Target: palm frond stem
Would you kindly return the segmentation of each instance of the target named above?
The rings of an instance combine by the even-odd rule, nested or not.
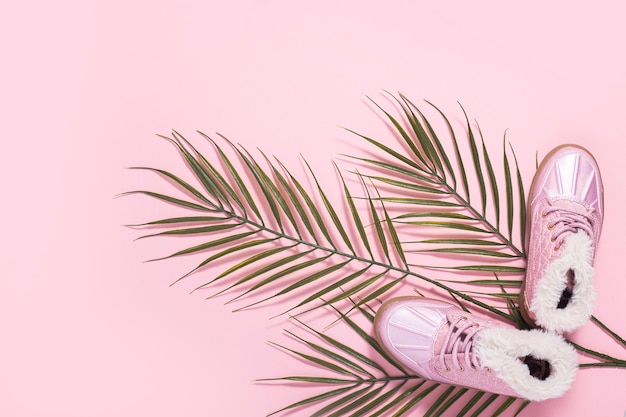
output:
[[[414,272],[407,267],[396,266],[392,264],[361,256],[353,252],[346,252],[336,248],[323,245],[319,243],[308,241],[300,237],[292,236],[283,230],[276,230],[265,224],[256,221],[248,217],[243,216],[234,211],[228,211],[224,206],[220,211],[231,219],[241,225],[247,225],[259,232],[270,234],[278,238],[287,240],[299,245],[306,246],[314,250],[319,250],[327,253],[331,256],[336,256],[382,268],[424,281],[454,295],[504,318],[511,321],[512,317],[508,314],[481,301],[467,295],[444,284],[439,281]],[[205,287],[207,283],[197,288],[198,289]]]

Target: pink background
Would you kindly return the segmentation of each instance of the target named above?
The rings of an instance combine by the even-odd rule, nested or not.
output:
[[[312,393],[295,388],[254,384],[253,379],[297,373],[303,365],[264,343],[267,339],[289,344],[281,329],[293,327],[283,319],[267,320],[273,309],[233,314],[220,300],[205,301],[184,285],[168,288],[168,284],[190,265],[183,260],[144,264],[144,260],[173,251],[172,240],[132,242],[139,234],[119,225],[165,217],[165,208],[150,199],[134,197],[115,199],[114,194],[140,187],[165,191],[164,183],[149,175],[123,169],[136,164],[168,168],[179,166],[173,148],[153,136],[174,128],[193,138],[196,129],[221,133],[251,149],[257,146],[299,170],[298,154],[302,153],[319,173],[332,172],[330,161],[341,153],[355,153],[353,136],[336,126],[346,126],[365,133],[385,133],[380,120],[365,101],[366,95],[381,99],[382,90],[401,91],[413,100],[429,99],[451,115],[458,116],[457,99],[479,121],[490,149],[499,149],[504,131],[516,150],[527,185],[533,175],[536,151],[541,156],[558,144],[573,141],[591,149],[602,168],[606,193],[606,221],[597,263],[598,317],[625,336],[623,260],[626,223],[620,218],[624,204],[626,61],[624,54],[626,8],[619,2],[530,1],[516,7],[493,1],[445,3],[430,1],[367,2],[317,2],[304,6],[285,1],[32,1],[3,5],[0,20],[1,69],[0,98],[3,144],[0,171],[2,202],[0,321],[0,416],[261,416]],[[621,416],[625,409],[626,369],[582,369],[571,391],[562,399],[532,405],[524,415]],[[588,345],[623,358],[625,351],[587,327],[575,335]],[[334,173],[320,178],[332,195],[337,185]]]

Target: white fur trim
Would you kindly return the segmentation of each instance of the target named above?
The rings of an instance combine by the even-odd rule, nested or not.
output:
[[[592,283],[594,272],[592,264],[592,242],[587,234],[581,232],[572,234],[566,237],[562,246],[560,256],[549,264],[542,278],[538,280],[536,291],[530,305],[530,309],[535,316],[537,324],[545,329],[559,333],[571,331],[586,324],[591,315],[595,301],[595,292]],[[567,282],[567,273],[570,269],[574,271],[574,283],[573,294],[566,307],[561,309],[556,308]]]
[[[521,397],[534,401],[539,401],[562,396],[570,387],[578,370],[577,355],[573,347],[563,340],[562,336],[537,330],[519,330],[502,327],[492,327],[481,331],[475,342],[474,348],[481,365],[489,368],[503,381],[517,392]],[[524,358],[527,354],[541,360],[547,360],[551,366],[550,374],[544,381],[530,375],[528,367],[518,358]]]

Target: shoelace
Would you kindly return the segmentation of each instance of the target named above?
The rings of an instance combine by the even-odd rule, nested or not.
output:
[[[473,346],[474,338],[481,329],[478,323],[472,321],[464,316],[459,316],[450,322],[450,327],[446,335],[440,355],[440,362],[442,369],[450,370],[450,368],[445,362],[445,355],[451,355],[453,364],[456,369],[464,370],[463,366],[459,363],[459,356],[462,356],[467,367],[475,369],[481,366],[473,350]]]
[[[554,229],[557,224],[561,223],[564,225],[552,234],[551,239],[555,244],[555,249],[559,249],[561,246],[565,237],[571,233],[576,233],[580,230],[582,230],[590,236],[593,236],[591,211],[586,214],[579,213],[572,210],[560,207],[555,207],[550,203],[551,207],[544,210],[542,214],[545,217],[553,213],[557,213],[555,217],[548,225],[548,229],[550,230]]]

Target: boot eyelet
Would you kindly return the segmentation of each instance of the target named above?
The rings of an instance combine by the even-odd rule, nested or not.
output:
[[[445,371],[447,372],[451,371],[451,370],[446,364]]]
[[[551,224],[550,223],[547,227],[548,230],[550,230],[554,229],[555,226]]]
[[[463,366],[459,365],[459,369],[460,371],[464,371],[465,370]]]
[[[547,213],[543,212],[541,214],[542,218],[543,218],[547,217]]]

